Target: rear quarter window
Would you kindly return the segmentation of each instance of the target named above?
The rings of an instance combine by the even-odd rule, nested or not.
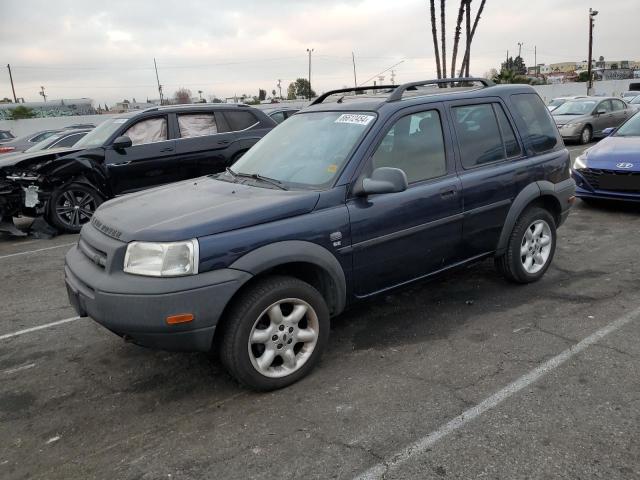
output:
[[[238,131],[246,129],[258,123],[258,119],[256,117],[252,112],[248,111],[244,111],[231,111],[229,112],[225,111],[224,115],[229,125],[231,131]]]
[[[538,95],[533,93],[526,93],[524,94],[516,94],[511,96],[512,102],[514,106],[514,115],[521,119],[523,137],[527,142],[535,153],[542,153],[553,150],[559,144],[559,140],[557,128],[552,119],[548,110]]]

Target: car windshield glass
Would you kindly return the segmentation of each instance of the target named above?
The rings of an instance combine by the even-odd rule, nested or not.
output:
[[[84,149],[89,148],[94,148],[102,146],[109,137],[128,120],[125,118],[112,118],[100,124],[74,145],[76,147]]]
[[[26,152],[33,152],[43,150],[47,148],[53,143],[57,140],[61,138],[63,136],[60,134],[56,134],[58,135],[53,135],[37,143],[25,151]]]
[[[597,101],[589,100],[583,101],[577,100],[575,101],[568,101],[559,106],[558,108],[553,111],[553,115],[581,115],[590,114],[595,106]]]
[[[552,106],[557,106],[561,105],[567,101],[559,99],[554,99],[547,105]]]
[[[311,188],[316,189],[328,187],[339,173],[347,160],[351,152],[376,118],[374,113],[366,112],[312,112],[294,116],[277,127],[262,139],[232,166],[232,173],[266,177],[284,184],[289,188]]]
[[[640,114],[635,114],[617,130],[614,136],[630,137],[633,136],[633,137],[640,136]]]
[[[640,104],[640,95],[635,97],[628,102],[631,104]]]

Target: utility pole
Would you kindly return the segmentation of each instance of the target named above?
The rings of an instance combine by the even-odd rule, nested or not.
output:
[[[41,91],[38,93],[43,97],[45,104],[46,102],[47,96],[46,96],[44,87],[42,85],[41,87]]]
[[[536,78],[538,78],[539,72],[538,73],[537,55],[537,46],[534,46],[534,58],[535,72]]]
[[[18,103],[15,91],[12,75],[10,64],[7,64],[8,71],[10,79],[11,86],[14,100],[14,103]]]
[[[354,85],[357,89],[357,82],[356,71],[355,56],[353,50],[352,53],[353,70],[354,76]]]
[[[157,66],[155,56],[154,58],[154,65],[156,76],[159,94],[160,100],[160,105],[164,105],[163,98],[162,85],[160,84],[159,79]]]
[[[593,37],[594,19],[598,12],[589,8],[589,37],[588,60],[587,58],[588,66],[588,76],[587,91],[587,95],[591,95],[593,90],[592,67],[592,57]]]
[[[281,80],[282,79],[278,79],[277,83],[277,87],[279,91],[279,96],[281,100],[282,98],[281,81]]]
[[[519,51],[518,56],[521,57],[521,51],[523,43],[521,42],[516,43],[518,44],[519,48],[518,53]]]
[[[391,70],[391,85],[395,85],[395,71],[393,70]]]
[[[307,47],[308,57],[308,80],[309,86],[308,97],[309,101],[311,98],[311,94],[312,90],[311,85],[311,56],[314,49],[308,49]]]

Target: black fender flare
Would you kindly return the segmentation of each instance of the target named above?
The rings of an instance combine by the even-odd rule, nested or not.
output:
[[[496,255],[502,255],[506,250],[511,233],[519,216],[530,203],[541,196],[541,189],[538,183],[550,183],[553,192],[553,185],[549,182],[535,182],[526,186],[516,197],[512,203],[504,223],[499,239],[496,251]]]
[[[244,255],[232,263],[228,268],[244,271],[255,276],[270,269],[286,264],[299,262],[312,264],[324,270],[331,278],[335,287],[335,305],[332,312],[335,316],[344,310],[346,303],[346,280],[344,272],[340,264],[334,255],[322,246],[311,242],[295,240],[277,242],[260,247]]]

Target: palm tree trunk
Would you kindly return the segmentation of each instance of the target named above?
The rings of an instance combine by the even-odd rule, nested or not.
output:
[[[454,38],[453,52],[452,56],[451,69],[451,73],[450,77],[455,77],[455,71],[459,42],[460,38],[461,28],[466,0],[460,0],[460,5],[458,13],[455,31]]]
[[[470,53],[471,41],[471,18],[470,14],[471,8],[471,4],[472,0],[468,0],[466,10],[466,52]],[[469,78],[469,62],[467,62],[465,76]]]
[[[437,34],[437,30],[435,12],[435,0],[430,0],[431,21],[433,42],[434,44],[434,48],[437,70],[437,77],[438,79],[442,78],[441,66]]]
[[[442,67],[442,76],[444,79],[447,75],[446,49],[446,28],[445,30],[446,21],[445,6],[446,0],[440,0],[440,5],[441,9],[440,13],[441,19],[441,45]]]
[[[474,38],[477,26],[485,5],[486,0],[482,0],[476,15],[471,33],[471,44]],[[469,62],[469,52],[465,50],[465,53],[461,67],[459,75],[461,77],[465,67]]]

